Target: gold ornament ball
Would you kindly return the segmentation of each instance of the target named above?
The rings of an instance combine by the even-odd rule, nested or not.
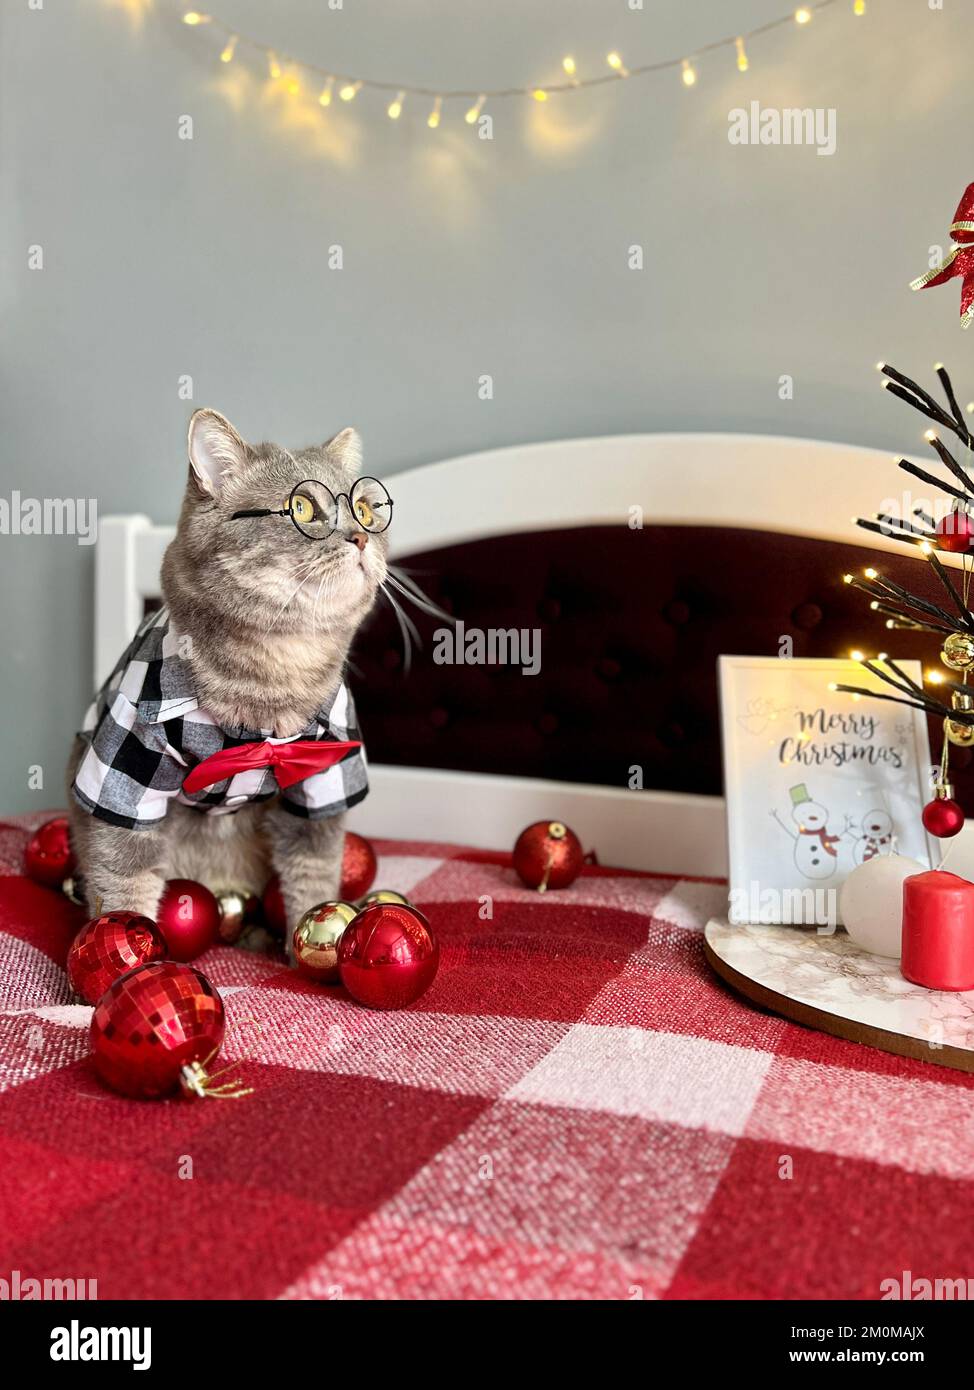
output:
[[[247,919],[248,911],[248,895],[240,890],[232,889],[216,894],[220,917],[218,934],[222,942],[229,944],[236,942],[242,931]]]
[[[949,741],[956,746],[969,747],[974,744],[974,726],[956,721],[948,718],[944,723],[945,732]]]
[[[294,930],[293,943],[296,968],[304,978],[323,984],[335,984],[339,983],[338,964],[338,945],[347,925],[357,914],[358,909],[354,905],[338,900],[322,902],[303,914]]]
[[[383,889],[378,889],[372,891],[360,900],[360,910],[377,903],[382,904],[395,904],[411,906],[408,899],[403,895],[393,890]]]
[[[949,635],[944,641],[941,653],[941,660],[948,668],[961,671],[970,669],[974,664],[974,637],[965,633],[956,632]]]

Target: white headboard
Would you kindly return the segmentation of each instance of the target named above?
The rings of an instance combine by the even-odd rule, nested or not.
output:
[[[617,436],[526,445],[468,455],[394,474],[386,480],[396,505],[391,537],[393,557],[509,532],[599,524],[633,525],[640,513],[645,524],[686,523],[787,533],[896,551],[899,543],[857,529],[853,518],[880,510],[884,501],[911,488],[887,453],[840,444],[784,437],[702,433]],[[457,836],[454,794],[476,809],[464,818],[463,842],[491,848],[506,848],[524,823],[548,816],[570,821],[588,844],[605,844],[617,865],[710,875],[727,872],[721,799],[372,764],[372,794],[353,814],[353,823],[372,834],[448,840]],[[111,670],[142,617],[145,599],[158,597],[161,559],[174,527],[154,525],[145,515],[103,517],[96,552],[95,677],[99,685]],[[666,863],[659,862],[659,844],[666,845]]]

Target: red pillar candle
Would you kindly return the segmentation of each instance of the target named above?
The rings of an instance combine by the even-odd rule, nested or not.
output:
[[[939,870],[925,872],[907,877],[903,884],[902,948],[901,973],[909,981],[931,989],[952,990],[974,989],[974,883],[949,872]]]

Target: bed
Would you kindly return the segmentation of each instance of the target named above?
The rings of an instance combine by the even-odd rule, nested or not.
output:
[[[225,1051],[254,1093],[241,1101],[135,1103],[103,1091],[86,1063],[88,1009],[71,1001],[62,963],[82,910],[22,876],[23,844],[43,814],[0,823],[0,1026],[4,1034],[0,1124],[3,1267],[26,1274],[97,1278],[100,1298],[874,1298],[889,1275],[963,1273],[972,1189],[967,1131],[973,1078],[805,1030],[740,1001],[708,971],[701,928],[724,905],[726,868],[714,664],[719,652],[768,653],[789,633],[796,655],[832,656],[868,639],[870,624],[840,576],[874,558],[849,516],[874,511],[891,489],[890,461],[878,452],[807,440],[674,434],[571,441],[498,451],[395,474],[395,559],[469,626],[541,627],[543,662],[539,677],[417,662],[406,678],[390,615],[378,613],[355,648],[353,680],[372,759],[373,790],[352,823],[378,841],[381,880],[404,891],[429,915],[442,945],[441,971],[427,996],[400,1013],[373,1013],[297,979],[280,956],[216,947],[198,962],[224,995],[230,1024]],[[97,553],[95,677],[102,678],[158,589],[158,563],[170,531],[141,516],[103,519]],[[552,815],[571,823],[598,859],[570,889],[540,897],[519,885],[508,850],[524,823]],[[876,538],[892,575],[917,563]],[[882,640],[892,654],[917,655],[910,633]],[[644,789],[629,788],[631,767],[643,768]]]

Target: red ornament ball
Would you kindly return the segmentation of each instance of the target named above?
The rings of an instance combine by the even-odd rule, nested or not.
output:
[[[224,1008],[220,996],[203,974],[192,967],[171,960],[140,965],[115,981],[97,1003],[92,1018],[90,1033],[93,1063],[98,1074],[109,1087],[129,1097],[149,1099],[171,1094],[184,1081],[183,1068],[210,1061],[222,1043],[225,1024]]]
[[[60,888],[64,880],[75,873],[75,862],[69,839],[69,823],[67,817],[56,817],[41,826],[26,845],[24,858],[25,872],[30,879],[45,886]]]
[[[270,930],[283,938],[286,934],[287,922],[285,905],[281,891],[279,876],[274,874],[266,885],[262,898],[263,911],[266,924]]]
[[[968,551],[974,542],[974,518],[964,509],[956,508],[940,519],[935,527],[939,548],[955,553],[963,553]]]
[[[583,867],[584,855],[581,843],[572,830],[559,821],[538,821],[522,831],[515,844],[512,857],[513,866],[526,886],[542,892],[548,889],[559,889],[570,885],[577,877]]]
[[[77,935],[68,952],[67,973],[72,989],[86,1003],[95,1004],[114,981],[140,964],[164,960],[168,953],[165,941],[155,924],[148,917],[127,911],[118,911],[102,915],[88,922]]]
[[[412,906],[383,903],[364,908],[346,927],[338,945],[338,970],[342,984],[357,1002],[376,1009],[398,1009],[412,1003],[426,991],[435,976],[439,961],[439,949],[426,917]]]
[[[375,880],[377,869],[376,855],[372,845],[367,839],[353,832],[346,832],[344,844],[341,885],[339,899],[346,901],[354,901],[364,896]]]
[[[951,838],[959,833],[965,822],[965,816],[962,808],[955,800],[944,798],[937,798],[926,804],[922,812],[922,822],[927,832],[938,838]]]
[[[219,904],[211,891],[197,882],[183,879],[174,879],[167,882],[157,910],[157,924],[165,940],[168,954],[173,960],[183,962],[194,960],[217,941],[221,918]]]

